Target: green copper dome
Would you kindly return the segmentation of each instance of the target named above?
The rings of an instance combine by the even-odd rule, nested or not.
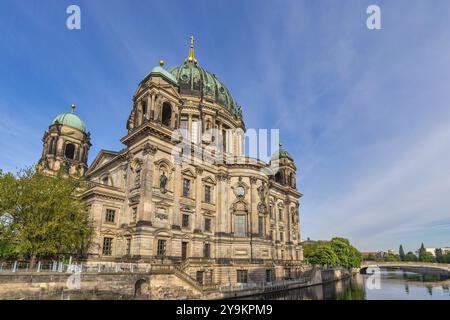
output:
[[[242,108],[234,100],[230,92],[224,84],[218,79],[216,75],[198,66],[198,62],[194,53],[194,39],[191,35],[189,54],[183,65],[177,66],[167,69],[163,68],[164,64],[163,60],[160,61],[160,66],[156,66],[152,70],[144,79],[141,83],[147,80],[152,75],[158,75],[164,78],[171,83],[177,86],[181,95],[188,95],[208,98],[222,106],[238,117],[242,117]]]
[[[275,160],[283,158],[287,158],[293,161],[294,161],[291,155],[280,145],[279,149],[274,152],[271,157],[271,160]]]
[[[188,62],[183,65],[173,67],[168,70],[176,79],[179,86],[180,92],[182,94],[204,97],[212,100],[226,108],[231,112],[237,115],[241,116],[241,107],[237,105],[227,87],[218,79],[216,75],[209,72],[203,68],[199,67],[195,62]]]
[[[161,66],[157,66],[152,69],[149,75],[159,75],[161,76],[170,82],[175,85],[178,85],[177,79],[170,73],[166,70],[164,69],[162,65]],[[148,76],[144,77],[147,78]]]
[[[69,112],[61,114],[54,118],[53,122],[52,120],[52,125],[56,124],[60,124],[69,126],[73,128],[75,128],[85,133],[86,133],[86,128],[85,124],[80,118],[80,117],[75,114],[73,110],[71,111],[73,112]],[[74,105],[72,105],[72,109],[74,109]]]

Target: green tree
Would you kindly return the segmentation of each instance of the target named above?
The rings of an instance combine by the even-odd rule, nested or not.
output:
[[[405,253],[402,245],[400,245],[399,250],[399,257],[400,261],[405,261]]]
[[[368,255],[366,259],[366,260],[371,261],[375,261],[376,260],[376,256],[372,254],[368,254]]]
[[[338,264],[338,258],[336,254],[333,250],[330,245],[322,245],[318,247],[317,247],[315,251],[311,253],[307,256],[308,262],[312,264],[319,265],[337,266]]]
[[[338,237],[333,237],[330,243],[333,250],[336,254],[338,258],[338,265],[346,267],[359,267],[361,263],[362,258],[360,252],[354,247],[350,244],[349,240],[344,238]]]
[[[30,257],[32,267],[38,256],[61,256],[81,253],[85,247],[92,231],[88,217],[87,208],[80,198],[80,194],[84,189],[83,183],[79,180],[65,176],[61,173],[53,177],[47,176],[31,168],[20,171],[17,175],[0,173],[0,217],[10,217],[10,221],[7,225],[8,232],[1,234],[0,243],[6,241],[14,244],[14,252],[21,255]]]
[[[435,260],[435,259],[432,253],[428,252],[424,252],[426,253],[424,254],[421,261],[424,262],[434,262]]]
[[[444,256],[443,258],[444,262],[445,263],[449,263],[450,265],[450,252],[447,252]]]
[[[329,243],[329,241],[324,241],[320,240],[318,241],[310,242],[306,242],[302,244],[303,246],[303,253],[305,257],[307,257],[313,253],[317,251],[318,248],[324,245],[328,245]]]
[[[408,252],[405,257],[405,261],[412,262],[418,261],[417,260],[417,256],[412,252]]]
[[[435,251],[435,258],[436,262],[441,263],[445,263],[444,256],[441,248],[436,248]]]
[[[359,267],[362,259],[361,253],[354,247],[350,243],[346,238],[335,237],[330,241],[324,241],[308,242],[303,245],[305,258],[311,263],[316,264],[321,264],[333,266],[342,266],[350,268],[353,267]],[[330,249],[334,253],[330,254]]]
[[[418,261],[424,262],[426,253],[426,250],[423,243],[422,242],[421,246],[418,251]]]
[[[387,262],[393,262],[400,261],[400,259],[399,255],[391,254],[389,254],[386,259]]]

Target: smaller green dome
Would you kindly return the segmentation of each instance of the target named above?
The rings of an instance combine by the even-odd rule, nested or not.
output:
[[[287,158],[291,160],[292,161],[294,161],[292,157],[289,153],[288,151],[287,151],[280,145],[279,149],[274,152],[271,157],[271,159],[272,161],[283,158]]]
[[[56,124],[60,124],[69,126],[73,128],[75,128],[85,133],[86,133],[86,126],[84,122],[80,119],[81,118],[72,112],[74,111],[70,112],[69,112],[61,114],[54,118],[53,122],[52,120],[52,125]]]
[[[176,78],[170,73],[161,66],[155,66],[151,71],[149,75],[159,75],[175,85],[178,86],[178,82]]]

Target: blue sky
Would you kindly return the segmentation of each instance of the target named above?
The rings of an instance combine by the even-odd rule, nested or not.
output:
[[[132,96],[142,78],[163,58],[168,66],[181,64],[187,55],[189,34],[196,36],[196,52],[200,65],[218,75],[243,107],[247,128],[280,128],[283,145],[295,157],[298,168],[298,189],[304,193],[301,205],[302,238],[325,239],[335,235],[348,237],[361,250],[397,249],[400,242],[409,250],[415,250],[423,240],[426,246],[450,245],[450,37],[450,2],[446,0],[426,1],[325,0],[315,1],[198,1],[31,1],[1,0],[0,9],[0,168],[11,171],[31,164],[40,158],[42,134],[56,115],[68,110],[71,103],[77,103],[77,113],[84,119],[92,136],[91,162],[100,149],[121,149],[120,138],[126,134],[125,124],[130,111]],[[80,5],[82,15],[82,30],[70,31],[66,28],[66,7],[71,4]],[[382,30],[371,31],[366,28],[366,8],[371,4],[380,5],[382,14]]]

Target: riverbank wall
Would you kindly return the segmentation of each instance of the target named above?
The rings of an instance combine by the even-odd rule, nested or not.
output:
[[[167,299],[229,299],[254,296],[288,290],[316,285],[349,277],[353,271],[345,269],[331,269],[312,268],[304,276],[294,280],[282,280],[265,283],[252,283],[246,284],[202,286],[176,272],[169,272],[153,274],[145,273],[80,273],[76,274],[64,273],[39,273],[35,272],[23,273],[10,273],[4,272],[0,273],[0,299],[58,299],[71,296],[75,299],[87,299],[103,295],[110,299],[152,299],[156,300]]]

